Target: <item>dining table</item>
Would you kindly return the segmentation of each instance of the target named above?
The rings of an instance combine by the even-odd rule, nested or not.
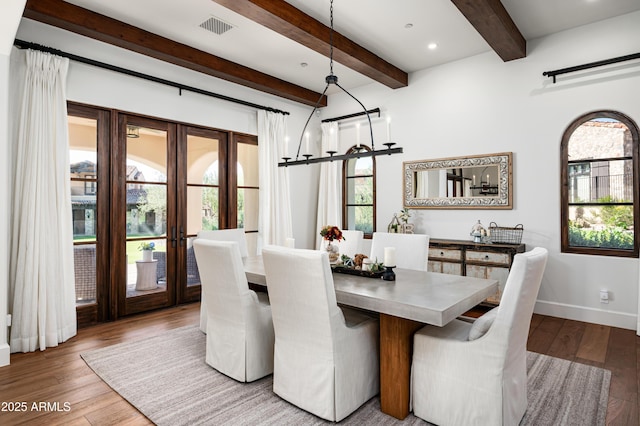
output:
[[[410,413],[410,376],[412,355],[413,333],[427,324],[442,327],[480,303],[498,290],[498,281],[493,279],[485,279],[423,271],[395,268],[395,281],[387,281],[379,278],[334,272],[333,277],[335,291],[338,304],[379,314],[380,338],[380,395],[381,411],[398,419],[403,419]],[[252,256],[244,259],[244,267],[248,282],[256,286],[268,287],[262,256]]]

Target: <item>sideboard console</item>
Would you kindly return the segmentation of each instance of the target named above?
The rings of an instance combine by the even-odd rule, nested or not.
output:
[[[429,242],[428,271],[457,275],[495,279],[499,281],[499,289],[497,293],[486,299],[486,303],[494,305],[499,304],[514,256],[525,251],[525,244],[511,244],[475,243],[471,241],[439,239],[432,238]]]

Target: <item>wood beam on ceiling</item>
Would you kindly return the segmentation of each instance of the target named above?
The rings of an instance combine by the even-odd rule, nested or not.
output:
[[[25,17],[148,56],[215,77],[311,106],[315,105],[321,94],[255,70],[135,27],[122,22],[60,0],[28,0],[23,15]],[[327,106],[327,100],[324,95],[319,106]]]
[[[526,41],[502,4],[500,0],[450,0],[454,4],[490,46],[505,62],[526,57]]]
[[[212,0],[217,3],[282,35],[328,57],[330,50],[330,28],[282,0]],[[341,64],[393,89],[404,87],[408,86],[408,74],[400,69],[382,59],[334,30],[334,59]]]

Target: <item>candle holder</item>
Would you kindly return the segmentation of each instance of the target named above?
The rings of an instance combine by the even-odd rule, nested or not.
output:
[[[384,145],[387,147],[387,150],[390,150],[393,146],[394,145],[396,144],[392,142],[388,142],[383,144]]]
[[[338,152],[336,151],[330,150],[325,152],[328,154],[329,154],[330,158],[331,158]],[[334,160],[330,160],[331,162]]]
[[[393,271],[394,266],[385,266],[385,270],[383,273],[381,278],[386,281],[394,281],[396,280],[396,276],[394,272]]]
[[[312,157],[312,154],[303,154],[303,158],[304,156],[307,162],[308,162],[309,158]]]

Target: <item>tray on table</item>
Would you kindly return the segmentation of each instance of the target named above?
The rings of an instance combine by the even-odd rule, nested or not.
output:
[[[365,271],[358,269],[342,266],[336,266],[332,265],[331,267],[333,272],[348,274],[354,275],[371,278],[380,278],[385,271]]]

